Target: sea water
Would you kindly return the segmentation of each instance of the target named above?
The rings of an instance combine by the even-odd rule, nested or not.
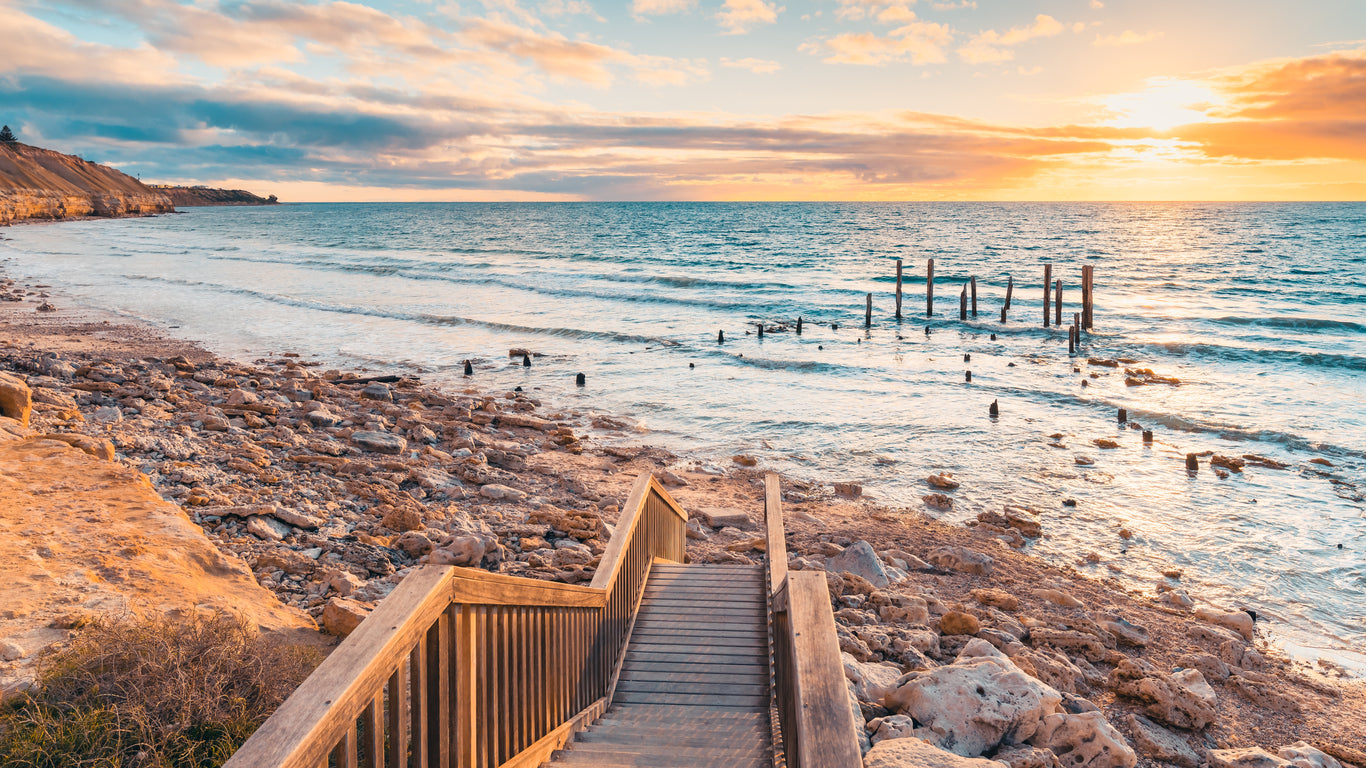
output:
[[[463,360],[475,363],[474,384],[495,391],[521,386],[557,406],[630,417],[649,433],[630,435],[726,466],[740,452],[798,478],[858,482],[878,501],[922,510],[928,474],[948,471],[961,482],[950,509],[930,512],[954,522],[1013,503],[1040,511],[1046,534],[1030,551],[1151,594],[1167,568],[1185,572],[1168,584],[1226,608],[1252,608],[1288,649],[1363,664],[1366,632],[1366,204],[891,204],[587,203],[583,204],[324,204],[190,209],[177,216],[11,228],[0,245],[11,274],[58,285],[91,304],[146,319],[227,355],[249,359],[291,350],[333,365],[409,370],[439,382],[460,384]],[[1066,326],[1080,307],[1081,266],[1095,268],[1095,320],[1077,356],[1068,355]],[[1222,480],[1207,466],[1187,474],[1187,452],[1266,456],[1287,468],[1253,466]],[[1063,282],[1064,328],[1043,328],[1044,264]],[[1176,378],[1181,384],[1126,385],[1125,366]],[[976,277],[978,315],[959,321],[959,294]],[[892,317],[896,259],[904,260],[903,319]],[[935,259],[935,314],[925,313],[926,260]],[[1151,446],[1115,419],[1118,408],[1155,435]],[[999,322],[1008,277],[1015,283],[1008,323]],[[1087,357],[1134,360],[1115,369],[1088,364]],[[507,353],[518,346],[536,354],[530,369]],[[864,328],[865,294],[875,298],[872,327]]]

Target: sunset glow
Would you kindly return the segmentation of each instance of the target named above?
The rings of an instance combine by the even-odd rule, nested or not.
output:
[[[95,4],[62,0],[0,0],[0,30],[8,49],[0,67],[0,102],[21,140],[107,162],[150,181],[244,186],[291,200],[874,199],[1362,199],[1366,194],[1366,91],[1366,6],[1345,0],[1316,3],[1313,14],[1270,0],[1246,3],[1039,2],[1011,4],[890,0],[813,0],[785,5],[765,0],[643,0],[611,5],[578,0],[488,0],[452,3],[117,0]]]

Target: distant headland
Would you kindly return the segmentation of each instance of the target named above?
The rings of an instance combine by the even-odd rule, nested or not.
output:
[[[163,185],[147,185],[135,178],[112,168],[74,156],[21,143],[6,129],[0,136],[0,225],[33,220],[65,220],[92,217],[114,217],[143,216],[174,212],[177,206],[236,205],[269,205],[279,203],[274,195],[264,198],[246,191]]]
[[[153,185],[149,188],[167,195],[176,207],[210,206],[275,205],[280,203],[275,195],[263,197],[245,190],[236,189],[232,190],[197,186]]]

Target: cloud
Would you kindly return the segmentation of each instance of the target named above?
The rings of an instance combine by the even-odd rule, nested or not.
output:
[[[776,22],[777,16],[783,9],[766,0],[725,0],[724,8],[714,16],[726,34],[746,34],[752,26],[759,24],[770,24]]]
[[[955,2],[936,2],[932,4],[934,8],[941,11],[963,9],[974,9],[978,8],[976,0],[958,0]]]
[[[953,32],[952,27],[937,23],[916,21],[892,30],[885,36],[869,33],[844,33],[818,42],[802,44],[801,50],[818,55],[826,53],[825,62],[879,66],[894,62],[909,61],[916,66],[946,61],[945,48],[952,42]]]
[[[1063,25],[1051,16],[1039,13],[1031,25],[1013,28],[1001,34],[995,30],[986,30],[979,33],[957,50],[960,56],[967,63],[976,64],[1006,61],[1014,58],[1013,47],[1032,39],[1057,35],[1063,31]]]
[[[1108,46],[1121,46],[1145,43],[1158,39],[1162,36],[1162,32],[1154,31],[1140,34],[1131,30],[1127,30],[1117,35],[1097,35],[1092,45],[1101,47]]]
[[[1089,7],[1093,9],[1104,9],[1104,3],[1100,0],[1090,0]]]
[[[631,4],[632,15],[639,19],[649,16],[684,13],[692,11],[696,5],[696,0],[633,0]]]
[[[781,63],[775,61],[752,58],[745,58],[734,60],[723,56],[720,60],[721,65],[727,67],[745,69],[758,74],[767,74],[776,72],[782,69]]]

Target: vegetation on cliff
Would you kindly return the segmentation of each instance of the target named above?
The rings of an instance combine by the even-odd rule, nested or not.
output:
[[[199,186],[151,185],[154,190],[166,194],[177,207],[236,205],[273,205],[279,202],[276,196],[262,197],[246,190],[234,189],[221,189]]]

